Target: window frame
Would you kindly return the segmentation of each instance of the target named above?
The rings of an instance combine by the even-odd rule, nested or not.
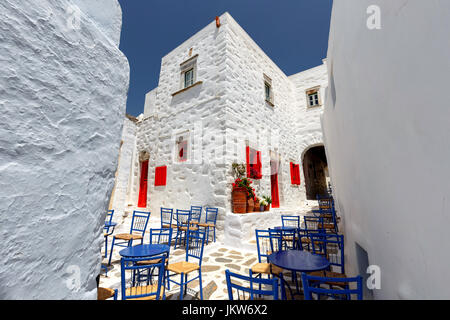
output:
[[[308,89],[305,91],[306,95],[307,105],[308,108],[313,108],[322,106],[322,104],[320,92],[320,86],[316,86]],[[314,104],[311,104],[311,97],[313,100]]]
[[[274,105],[274,96],[273,92],[272,79],[269,77],[264,73],[263,75],[264,81],[264,100],[268,103],[273,107]],[[267,92],[266,88],[270,89],[269,90],[269,100],[267,97]]]

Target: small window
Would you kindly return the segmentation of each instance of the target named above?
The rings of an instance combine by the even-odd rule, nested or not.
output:
[[[192,68],[184,73],[184,87],[186,88],[192,85],[193,85],[194,81],[193,74],[194,76],[194,69]]]
[[[193,86],[195,83],[196,85],[197,63],[197,59],[198,55],[195,55],[184,62],[180,64],[181,78],[181,82],[180,86],[182,90],[183,89]]]
[[[265,74],[263,74],[264,78],[265,97],[265,101],[269,103],[272,106],[274,106],[273,91],[272,84],[272,80]]]
[[[155,168],[155,186],[164,186],[166,185],[167,173],[167,166],[160,166]]]
[[[312,88],[306,91],[307,97],[307,102],[309,107],[312,107],[321,106],[321,102],[319,90],[320,90],[320,87],[314,87],[316,88]]]
[[[179,136],[176,140],[176,148],[175,153],[176,151],[176,161],[179,162],[186,162],[188,159],[188,134],[184,134]]]
[[[254,149],[248,146],[246,148],[246,153],[247,173],[247,177],[254,179],[261,179],[262,177],[262,167],[261,156],[261,152]]]

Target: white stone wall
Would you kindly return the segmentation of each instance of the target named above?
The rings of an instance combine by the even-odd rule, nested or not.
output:
[[[226,225],[226,213],[231,211],[231,184],[233,180],[230,166],[235,161],[245,163],[246,140],[255,148],[262,152],[263,179],[254,181],[259,196],[266,195],[271,196],[270,181],[270,151],[276,151],[280,157],[279,190],[281,210],[293,210],[305,205],[305,197],[303,173],[301,186],[291,185],[289,162],[301,163],[302,152],[307,147],[321,142],[320,114],[322,107],[311,109],[306,108],[306,89],[319,85],[326,86],[327,77],[325,66],[320,66],[289,77],[282,72],[233,19],[229,14],[225,13],[220,18],[221,26],[217,29],[215,20],[171,52],[162,59],[159,86],[147,94],[144,113],[137,125],[137,145],[132,167],[132,201],[136,206],[138,199],[140,175],[139,152],[146,151],[150,152],[148,190],[148,208],[152,213],[153,219],[159,219],[160,206],[187,209],[192,205],[214,206],[219,208],[218,224],[218,237],[222,241]],[[197,80],[202,83],[172,97],[180,88],[180,64],[197,54]],[[175,140],[178,135],[189,133],[191,147],[187,163],[174,162]],[[265,103],[263,73],[272,79],[275,108]],[[167,165],[167,185],[163,187],[154,187],[155,166]]]
[[[5,0],[0,3],[0,54],[2,61],[0,65],[0,102],[2,113],[0,124],[0,203],[0,229],[3,236],[0,258],[0,299],[96,299],[96,276],[100,273],[102,232],[109,197],[113,184],[128,85],[129,66],[125,57],[118,49],[119,31],[121,27],[121,8],[116,0],[103,0],[101,8],[86,2],[61,0],[41,1],[32,5],[12,0]]]
[[[426,1],[354,0],[334,2],[328,56],[330,82],[327,102],[323,118],[323,127],[332,183],[346,238],[346,265],[348,275],[363,274],[358,257],[357,244],[367,252],[369,264],[380,266],[381,288],[374,291],[374,297],[380,299],[450,299],[449,288],[450,236],[448,232],[450,200],[450,152],[449,135],[450,119],[448,79],[450,43],[447,38],[450,27],[450,2],[434,0]],[[370,5],[379,5],[381,16],[381,29],[369,30],[365,24],[370,15],[365,12]]]

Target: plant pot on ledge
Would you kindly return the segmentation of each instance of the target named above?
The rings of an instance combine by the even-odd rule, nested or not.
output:
[[[270,209],[270,204],[265,206],[264,207],[264,211],[269,211]]]
[[[253,212],[254,210],[254,200],[250,198],[251,199],[247,199],[247,213]]]
[[[235,187],[232,192],[232,197],[233,213],[238,213],[242,214],[247,212],[247,189],[244,187]]]

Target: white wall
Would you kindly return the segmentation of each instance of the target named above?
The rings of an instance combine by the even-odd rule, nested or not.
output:
[[[393,299],[450,298],[448,266],[450,262],[450,235],[447,230],[450,223],[450,143],[449,135],[450,119],[448,79],[450,69],[448,31],[450,27],[450,3],[446,1],[427,1],[356,0],[334,2],[329,43],[328,60],[330,85],[323,123],[330,172],[339,211],[343,218],[344,232],[346,236],[347,269],[350,276],[358,273],[355,242],[368,251],[369,263],[381,267],[381,289],[374,292],[376,299]],[[381,30],[370,30],[366,27],[367,7],[374,4],[381,8]]]
[[[102,232],[109,196],[113,185],[128,85],[129,68],[127,60],[117,47],[121,23],[121,10],[116,0],[103,0],[101,8],[84,2],[59,0],[41,1],[32,5],[10,0],[0,2],[0,54],[2,58],[0,77],[0,101],[2,113],[0,124],[0,209],[2,242],[0,258],[0,299],[96,299],[96,277],[100,272]],[[81,4],[80,24],[74,23],[67,8],[76,3]],[[70,279],[74,280],[74,288],[70,284]],[[94,20],[100,14],[103,18]]]

